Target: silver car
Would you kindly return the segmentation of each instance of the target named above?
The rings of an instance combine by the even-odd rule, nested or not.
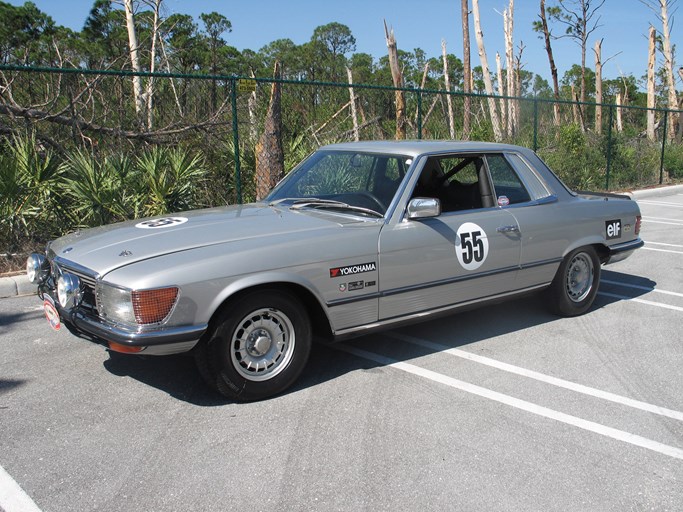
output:
[[[627,197],[608,194],[577,194],[567,188],[531,150],[516,146],[474,142],[392,141],[337,144],[320,148],[285,177],[263,202],[188,212],[77,231],[49,243],[45,254],[31,254],[27,264],[29,278],[37,284],[48,320],[55,329],[65,326],[74,334],[107,344],[111,351],[160,355],[192,351],[205,382],[222,394],[236,400],[258,400],[283,391],[295,381],[306,365],[313,338],[340,340],[431,318],[467,307],[535,291],[546,291],[553,310],[563,316],[579,315],[590,309],[597,292],[602,264],[623,260],[644,244],[639,237],[641,217],[637,203]]]

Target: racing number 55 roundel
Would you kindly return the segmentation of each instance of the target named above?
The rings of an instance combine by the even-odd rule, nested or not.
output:
[[[455,249],[458,260],[461,266],[466,270],[475,270],[481,266],[485,261],[488,255],[489,247],[488,239],[484,230],[476,224],[468,222],[461,225],[457,231],[455,243]]]

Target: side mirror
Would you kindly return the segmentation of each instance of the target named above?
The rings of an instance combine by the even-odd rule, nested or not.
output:
[[[407,218],[410,220],[438,217],[441,213],[441,207],[440,200],[435,198],[414,198],[410,200],[407,209]]]

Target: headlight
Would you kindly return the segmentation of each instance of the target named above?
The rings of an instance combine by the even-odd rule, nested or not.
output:
[[[145,325],[161,323],[168,317],[177,301],[180,290],[176,287],[171,287],[149,290],[134,291],[109,285],[105,283],[99,283],[97,291],[98,310],[102,316],[112,322],[133,325]]]
[[[62,308],[68,310],[72,309],[80,304],[82,297],[82,293],[80,287],[80,280],[76,275],[65,272],[58,277],[57,282],[57,292],[58,300]]]
[[[26,269],[28,278],[31,283],[41,284],[45,282],[49,275],[50,269],[49,263],[43,254],[33,253],[27,258]]]

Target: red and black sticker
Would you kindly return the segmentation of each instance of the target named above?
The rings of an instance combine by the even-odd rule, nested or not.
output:
[[[369,272],[375,271],[377,270],[375,262],[370,262],[368,263],[358,264],[341,267],[332,268],[329,270],[330,274],[330,278],[334,278],[352,275]]]
[[[609,220],[605,222],[606,228],[606,239],[609,240],[614,239],[621,238],[622,228],[621,219],[617,219],[615,220]]]

